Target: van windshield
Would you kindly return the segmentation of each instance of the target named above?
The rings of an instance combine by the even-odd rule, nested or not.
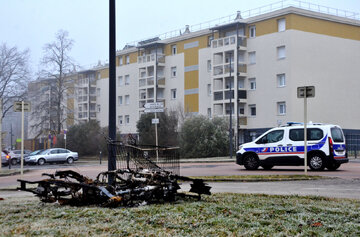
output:
[[[332,127],[331,129],[331,133],[333,141],[336,142],[344,142],[344,137],[342,132],[340,128],[338,127]]]

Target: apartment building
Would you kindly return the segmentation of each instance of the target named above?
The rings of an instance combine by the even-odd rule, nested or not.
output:
[[[360,74],[360,21],[352,18],[289,6],[261,14],[249,15],[239,12],[231,21],[193,32],[188,26],[184,32],[176,36],[162,39],[158,37],[138,42],[132,46],[127,45],[124,49],[117,52],[117,127],[123,133],[136,133],[136,123],[144,110],[144,104],[154,102],[162,102],[168,110],[182,110],[185,114],[228,117],[232,115],[233,129],[239,143],[249,140],[266,129],[291,121],[303,121],[303,100],[297,98],[297,86],[315,86],[316,94],[315,98],[309,99],[308,119],[315,122],[340,124],[347,132],[360,131],[360,125],[357,120],[360,116],[360,96],[359,92],[360,84],[358,78]],[[101,92],[99,97],[105,97],[109,79],[105,77],[97,83]],[[108,100],[101,99],[97,106],[106,109]],[[99,116],[100,123],[105,127],[108,116]]]
[[[61,125],[60,130],[62,132],[69,127],[75,124],[74,117],[74,107],[75,99],[74,82],[78,75],[77,73],[68,73],[63,80],[63,86],[60,90],[58,87],[58,82],[56,78],[38,78],[37,80],[33,81],[28,84],[28,100],[31,104],[31,112],[28,113],[28,119],[27,138],[31,139],[35,138],[39,138],[41,141],[49,139],[49,135],[57,134],[58,128],[58,116],[60,116]],[[58,110],[58,99],[61,94],[60,105],[60,110]]]

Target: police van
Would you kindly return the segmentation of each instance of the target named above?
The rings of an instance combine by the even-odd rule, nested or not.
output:
[[[297,166],[304,165],[304,127],[302,123],[289,123],[286,125],[271,129],[260,136],[252,142],[246,143],[240,146],[236,154],[236,163],[239,165],[244,165],[247,170],[256,170],[260,166],[266,169],[270,169],[274,166]],[[347,155],[344,135],[342,129],[337,125],[313,123],[307,124],[307,162],[310,169],[318,171],[324,170],[325,166],[329,170],[335,170],[339,168],[342,163],[347,163],[348,159]]]

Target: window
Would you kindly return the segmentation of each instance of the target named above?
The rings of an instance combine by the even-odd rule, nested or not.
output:
[[[344,142],[344,137],[342,131],[339,127],[332,127],[331,130],[331,134],[334,142]]]
[[[118,76],[118,84],[119,86],[123,86],[123,82],[124,84],[123,80],[123,76]]]
[[[123,125],[123,116],[118,116],[118,123],[119,125]]]
[[[240,115],[245,115],[245,110],[244,105],[239,105],[238,110],[239,110],[238,113]]]
[[[318,140],[322,139],[324,135],[322,130],[318,128],[308,128],[307,131],[307,140],[311,141]],[[295,141],[303,141],[304,139],[304,129],[290,129],[289,134],[289,136],[290,140]]]
[[[207,95],[210,96],[212,95],[211,86],[211,84],[207,84]]]
[[[285,46],[280,46],[278,47],[277,48],[277,58],[280,59],[284,59],[286,56]]]
[[[126,64],[129,64],[130,62],[130,58],[128,54],[126,57]]]
[[[208,118],[211,118],[212,116],[211,112],[211,108],[208,108],[207,111]]]
[[[172,78],[176,77],[176,67],[171,67],[171,77],[174,77]]]
[[[249,52],[248,57],[249,55],[249,64],[255,64],[256,62],[256,52]]]
[[[286,83],[285,78],[285,74],[278,74],[277,77],[277,86],[280,87],[285,87]]]
[[[212,60],[207,60],[207,71],[210,72],[211,72],[211,66],[212,68],[211,61]]]
[[[211,45],[212,40],[213,42],[214,36],[210,35],[212,36],[208,36],[208,45],[206,46],[210,47]]]
[[[125,85],[129,85],[130,83],[130,76],[129,75],[125,75]]]
[[[100,88],[97,88],[96,90],[96,94],[99,98],[100,94]]]
[[[123,56],[120,56],[119,59],[119,64],[120,66],[123,65]]]
[[[177,98],[177,93],[176,95],[177,91],[176,89],[171,89],[171,99],[173,100]]]
[[[256,116],[256,105],[249,105],[249,108],[250,116]]]
[[[278,102],[277,105],[278,115],[285,115],[286,113],[286,103],[284,102]]]
[[[129,105],[130,101],[128,100],[130,100],[130,96],[129,95],[125,95],[125,104],[128,105]]]
[[[256,27],[254,26],[250,26],[249,29],[249,37],[252,38],[256,37]]]
[[[99,104],[97,104],[97,112],[101,112],[101,105]]]
[[[123,97],[122,96],[118,96],[118,104],[119,106],[123,104]]]
[[[256,144],[262,144],[273,143],[280,142],[284,137],[284,130],[276,130],[271,132],[270,132],[262,137],[257,141],[256,140]]]
[[[278,22],[278,32],[281,32],[286,30],[286,22],[284,17],[283,19],[279,19]]]
[[[177,52],[177,46],[176,45],[172,45],[171,48],[172,55],[175,55]]]
[[[249,81],[249,86],[250,90],[256,90],[256,79],[254,78],[250,78]]]
[[[125,123],[127,126],[130,122],[130,116],[129,115],[125,115]]]

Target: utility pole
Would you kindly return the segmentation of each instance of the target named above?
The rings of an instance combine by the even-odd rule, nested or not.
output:
[[[231,81],[232,83],[231,74],[231,59],[232,55],[230,52],[230,61],[229,59],[230,67],[230,73],[229,77],[230,83],[229,88],[230,104],[230,121],[229,138],[230,143],[229,146],[229,154],[231,159],[232,157],[233,150],[232,133],[232,94]]]

